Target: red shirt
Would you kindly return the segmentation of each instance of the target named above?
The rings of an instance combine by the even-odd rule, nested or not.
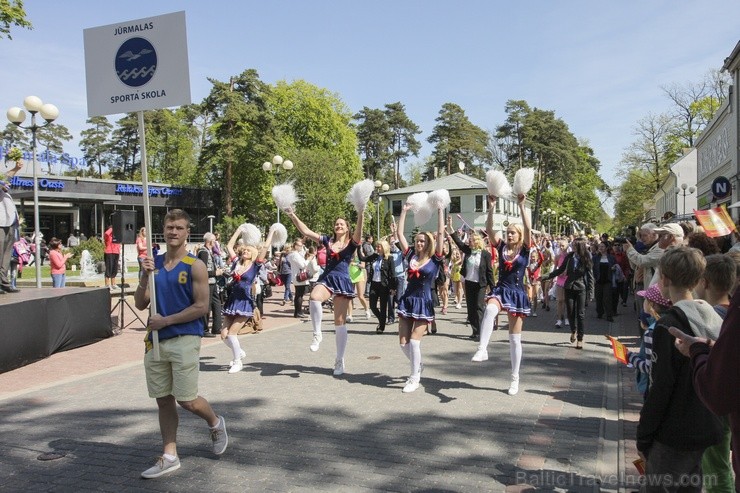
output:
[[[66,260],[64,255],[60,250],[54,249],[49,252],[49,258],[51,266],[51,274],[66,274]]]
[[[105,248],[104,253],[111,254],[120,254],[121,248],[120,244],[113,243],[113,230],[110,226],[104,233],[104,242]]]

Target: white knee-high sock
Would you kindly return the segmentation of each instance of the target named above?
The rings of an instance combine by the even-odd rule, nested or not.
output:
[[[222,341],[230,348],[233,352],[233,346],[228,336]]]
[[[512,375],[514,377],[518,377],[519,375],[520,366],[522,354],[521,333],[516,333],[514,334],[509,334]]]
[[[420,377],[421,357],[420,342],[422,341],[413,339],[409,341],[410,349],[411,375],[411,379],[415,379],[418,381]]]
[[[336,333],[335,338],[337,352],[336,359],[343,359],[345,354],[346,347],[348,338],[346,324],[341,326],[335,326]]]
[[[494,303],[490,303],[486,305],[483,317],[480,324],[480,343],[478,348],[481,349],[486,350],[492,334],[497,315],[499,311],[498,305]]]
[[[411,349],[408,343],[404,343],[406,344],[399,344],[400,348],[406,357],[410,360],[411,358]]]
[[[311,300],[309,303],[309,311],[314,335],[321,335],[322,311],[322,306],[320,301],[315,301]]]
[[[237,335],[230,335],[226,338],[229,340],[233,355],[235,360],[241,360],[241,349],[239,341]]]

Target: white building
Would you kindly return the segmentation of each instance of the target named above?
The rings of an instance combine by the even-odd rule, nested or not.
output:
[[[457,173],[403,188],[385,192],[380,195],[386,203],[386,209],[390,211],[397,221],[407,197],[418,192],[430,192],[440,189],[447,189],[452,199],[447,213],[453,217],[453,226],[457,228],[463,225],[463,221],[475,229],[485,229],[485,223],[488,209],[487,204],[488,189],[485,182],[461,173]],[[494,216],[494,230],[505,230],[505,223],[522,223],[517,203],[512,198],[499,198]],[[408,238],[415,227],[413,219],[413,214],[409,214],[406,222],[404,234]],[[436,229],[436,215],[422,227],[432,230]],[[528,203],[525,211],[531,216],[531,209]]]
[[[670,167],[671,172],[662,184],[660,189],[653,195],[653,209],[652,214],[648,214],[648,220],[665,221],[677,217],[690,216],[697,207],[697,195],[696,191],[697,179],[697,149],[690,149]]]

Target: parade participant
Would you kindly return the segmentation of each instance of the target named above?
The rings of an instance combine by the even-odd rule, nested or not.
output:
[[[265,258],[272,239],[273,230],[271,229],[266,241],[261,243],[259,250],[255,247],[250,245],[241,245],[234,249],[237,239],[243,232],[240,226],[234,233],[228,243],[227,250],[236,254],[232,260],[230,275],[233,280],[231,284],[231,292],[224,305],[223,312],[224,319],[220,334],[222,340],[232,351],[233,359],[230,363],[229,374],[241,372],[243,365],[242,360],[245,356],[245,352],[241,349],[238,337],[238,332],[254,315],[255,308],[254,285]]]
[[[434,305],[432,294],[439,269],[443,267],[444,213],[442,208],[438,208],[438,227],[435,240],[431,233],[417,233],[414,239],[414,248],[411,249],[403,233],[407,211],[414,207],[408,202],[403,206],[398,223],[398,240],[408,264],[406,290],[399,300],[397,313],[399,321],[399,341],[401,349],[410,361],[411,373],[402,392],[407,393],[413,392],[419,388],[422,367],[421,352],[421,340],[427,331],[428,326],[434,321]]]
[[[137,252],[137,259],[139,266],[139,272],[138,276],[139,282],[144,274],[142,266],[143,259],[147,257],[147,248],[146,227],[141,227],[135,241]]]
[[[387,307],[390,299],[395,288],[395,273],[393,260],[391,256],[390,247],[387,241],[382,240],[375,243],[376,251],[369,256],[365,256],[363,252],[358,250],[359,259],[371,266],[370,273],[370,307],[379,322],[376,328],[376,333],[380,334],[384,332],[386,323]]]
[[[166,253],[155,258],[146,258],[142,264],[146,273],[135,292],[134,299],[137,310],[145,310],[150,304],[149,274],[154,272],[156,296],[156,313],[150,316],[147,329],[144,364],[149,396],[156,399],[159,411],[159,423],[163,441],[163,454],[155,465],[140,474],[144,478],[155,478],[172,472],[180,468],[176,442],[178,422],[177,404],[206,421],[209,427],[214,453],[221,456],[229,443],[224,418],[215,414],[207,400],[198,395],[199,351],[204,329],[202,321],[208,306],[208,287],[206,266],[187,251],[190,217],[184,210],[172,209],[164,216],[164,235],[166,243]],[[160,357],[155,361],[151,331],[158,331]]]
[[[451,267],[451,273],[450,278],[453,285],[455,300],[455,308],[460,310],[463,297],[463,280],[461,272],[462,266],[462,257],[460,252],[456,245],[452,241],[451,236],[447,232],[448,239],[452,244]]]
[[[333,374],[337,376],[342,375],[345,369],[344,357],[347,343],[346,315],[351,301],[356,295],[354,287],[349,276],[349,266],[362,239],[363,213],[358,213],[356,226],[354,232],[351,231],[347,220],[343,218],[337,218],[334,223],[334,232],[333,237],[316,233],[307,227],[298,217],[292,208],[286,208],[286,212],[297,229],[304,237],[325,246],[327,254],[327,260],[324,270],[310,294],[309,310],[313,331],[313,338],[309,349],[314,352],[319,350],[322,339],[321,325],[322,319],[322,303],[334,295],[334,319],[336,347],[337,351]]]
[[[531,307],[531,316],[538,317],[536,312],[538,300],[540,294],[540,287],[541,267],[543,259],[538,249],[535,246],[530,252],[530,261],[527,267],[526,276],[528,291],[528,295]]]
[[[592,257],[588,250],[585,239],[579,238],[573,242],[572,247],[573,251],[567,255],[563,262],[546,277],[551,278],[564,274],[566,278],[563,286],[565,295],[566,307],[571,330],[570,343],[576,342],[576,349],[582,349],[583,344],[585,317],[585,304],[594,297],[594,281]]]
[[[359,300],[361,307],[364,311],[366,320],[370,320],[371,316],[371,313],[367,298],[365,297],[366,288],[369,284],[366,274],[366,267],[363,261],[360,260],[359,255],[362,249],[358,249],[350,265],[349,272],[350,279],[354,287],[357,299]],[[353,318],[354,304],[354,300],[348,305],[348,310],[346,318],[346,322],[352,322]]]
[[[522,281],[529,261],[529,246],[531,242],[531,230],[530,219],[525,209],[526,195],[520,194],[517,198],[523,225],[511,224],[506,228],[506,240],[496,237],[493,227],[493,214],[498,197],[488,195],[488,211],[486,223],[486,230],[498,254],[499,264],[499,280],[486,299],[486,306],[481,326],[481,335],[479,347],[472,360],[478,362],[488,360],[487,348],[498,313],[503,310],[508,311],[511,370],[511,383],[508,392],[510,396],[518,393],[520,364],[522,355],[521,336],[524,320],[530,313],[530,304]],[[491,279],[490,285],[494,285]]]

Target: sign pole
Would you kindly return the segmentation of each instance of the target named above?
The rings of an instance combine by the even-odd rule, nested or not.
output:
[[[153,235],[148,183],[147,162],[146,144],[144,120],[144,115],[143,111],[138,111],[138,129],[140,144],[141,166],[144,218],[145,226],[147,233],[146,237],[147,241],[147,256],[153,258],[152,237]],[[153,272],[149,273],[150,311],[150,316],[157,314],[156,303],[155,277]],[[158,331],[152,330],[153,358],[156,362],[160,360]]]

